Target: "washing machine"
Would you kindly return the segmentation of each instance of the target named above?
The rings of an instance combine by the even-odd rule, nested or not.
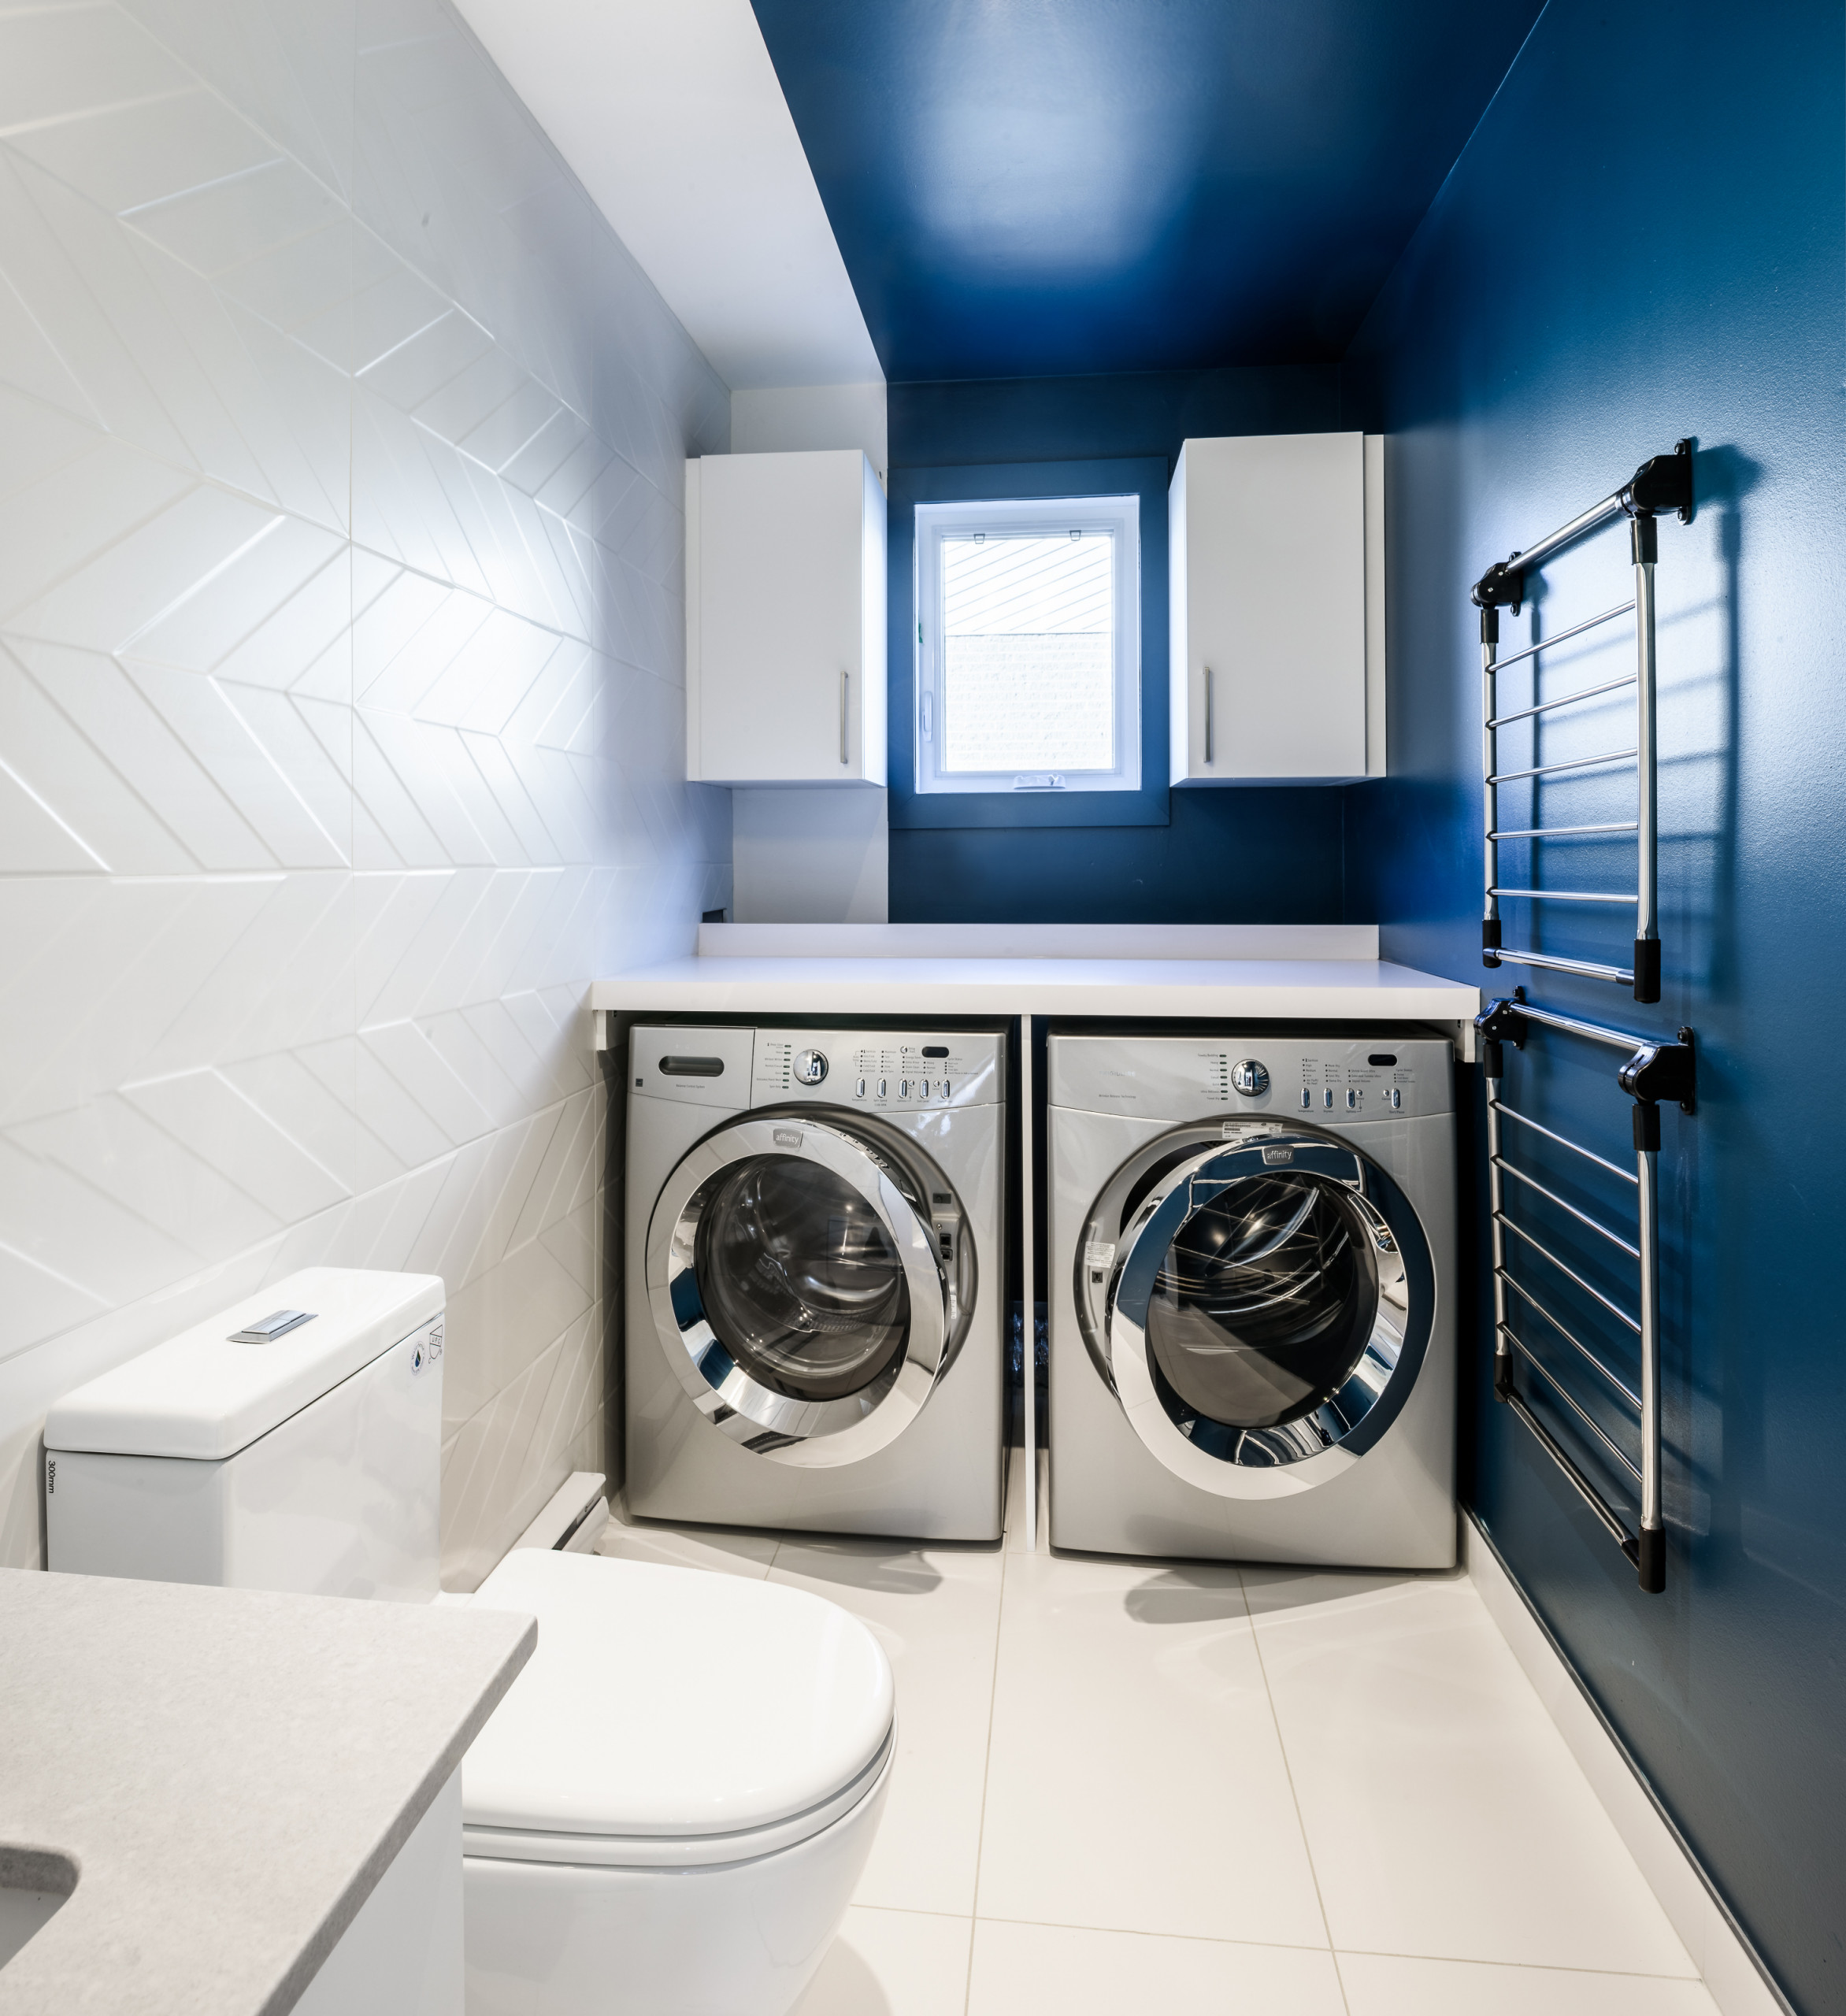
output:
[[[1229,1029],[1203,1036],[1053,1034],[1048,1038],[1050,1529],[1055,1547],[1106,1553],[1411,1569],[1448,1568],[1455,1562],[1455,1143],[1450,1044],[1428,1036],[1244,1032]]]
[[[997,1540],[1002,1530],[1006,1101],[1004,1031],[702,1026],[637,1025],[629,1034],[627,1095],[625,1320],[626,1495],[630,1514],[661,1520],[969,1541]]]

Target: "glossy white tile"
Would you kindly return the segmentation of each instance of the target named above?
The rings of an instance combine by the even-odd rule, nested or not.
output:
[[[1765,1982],[1743,1942],[1720,1910],[1680,1844],[1480,1529],[1466,1518],[1462,1523],[1462,1557],[1471,1582],[1556,1725],[1726,2016],[1776,2016],[1782,2004]]]
[[[1114,2016],[1130,2008],[1161,2011],[1161,2016],[1346,2016],[1333,1955],[1323,1951],[982,1919],[976,1923],[967,2016],[1009,2016],[1024,2010],[1055,2010],[1058,2016]]]
[[[983,1917],[1207,1938],[1322,1947],[1327,1937],[1239,1579],[1234,1569],[1045,1555],[1007,1557],[977,1908]]]
[[[849,1909],[839,1936],[791,2016],[962,2016],[966,2007],[973,1921],[966,1918],[856,1907]]]
[[[563,1478],[576,1469],[604,1468],[603,1368],[596,1315],[593,1313],[550,1346],[451,1437],[443,1449],[442,1506],[444,1587],[461,1591],[472,1590],[514,1542]]]
[[[1393,1578],[1303,1570],[1246,1569],[1244,1575],[1264,1665],[1336,1947],[1370,1951],[1688,1977],[1696,1970],[1466,1575]]]
[[[51,124],[111,103],[132,101],[154,91],[183,90],[191,81],[183,65],[120,12],[72,9],[13,14],[0,22],[0,131],[23,124]]]
[[[1599,1973],[1541,1966],[1499,1966],[1458,1961],[1341,1953],[1338,1961],[1350,2016],[1478,2016],[1489,2010],[1496,2016],[1718,2016],[1718,2007],[1703,1982],[1622,1973]]]
[[[892,1662],[899,1706],[899,1750],[884,1821],[854,1899],[861,1904],[964,1915],[973,1910],[981,1840],[982,1794],[989,1768],[988,1732],[1001,1605],[1003,1559],[998,1548],[905,1547],[900,1544],[785,1538],[777,1555],[770,1579],[796,1584],[840,1603],[870,1625]]]
[[[680,1528],[628,1520],[618,1505],[611,1504],[612,1516],[598,1541],[596,1551],[613,1557],[741,1575],[756,1580],[767,1577],[779,1542],[774,1535],[724,1528]]]
[[[730,844],[722,795],[688,790],[676,706],[623,708],[632,678],[678,692],[680,458],[728,442],[728,395],[450,10],[415,0],[104,0],[0,15],[0,1183],[12,1227],[0,1351],[41,1349],[79,1377],[159,1337],[167,1311],[261,1277],[274,1257],[439,1268],[453,1294],[444,1521],[451,1577],[466,1580],[580,1454],[601,1465],[601,1123],[581,996],[595,973],[689,939],[699,910],[726,900]],[[645,499],[605,544],[584,503],[598,482]],[[2,1510],[5,1559],[36,1558],[35,1518]],[[17,1388],[41,1408],[57,1374]],[[9,1450],[34,1424],[2,1418]]]

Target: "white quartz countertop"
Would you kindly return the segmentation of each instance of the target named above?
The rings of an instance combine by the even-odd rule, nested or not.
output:
[[[513,1614],[0,1569],[0,1847],[61,1852],[79,1865],[75,1892],[0,1973],[2,2016],[278,2016],[293,2007],[447,1780],[536,1644],[534,1620]]]
[[[1308,1020],[1351,1019],[1459,1021],[1479,1012],[1479,990],[1383,962],[745,958],[689,958],[632,970],[593,984],[591,1006],[608,1010],[821,1014],[1014,1014]]]
[[[592,1009],[625,1012],[917,1015],[1058,1015],[1162,1018],[1468,1022],[1480,1009],[1479,988],[1377,959],[1373,927],[826,927],[704,926],[696,955],[628,970],[593,984]]]

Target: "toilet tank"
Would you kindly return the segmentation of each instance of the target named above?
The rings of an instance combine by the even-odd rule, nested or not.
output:
[[[421,1602],[437,1594],[444,1287],[440,1277],[317,1267],[283,1279],[68,1395],[50,1410],[43,1432],[48,1567],[57,1571]]]

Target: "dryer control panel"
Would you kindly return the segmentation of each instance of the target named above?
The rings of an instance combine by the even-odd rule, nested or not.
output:
[[[1195,1121],[1211,1113],[1308,1120],[1325,1126],[1448,1113],[1452,1109],[1451,1047],[1442,1040],[1386,1034],[1355,1039],[1243,1036],[1233,1032],[1210,1038],[1054,1036],[1049,1040],[1050,1103],[1062,1108],[1180,1121]]]
[[[898,1111],[997,1105],[1003,1097],[1003,1036],[997,1032],[948,1032],[795,1028],[756,1031],[751,1103],[754,1107],[792,1101],[864,1110]]]

